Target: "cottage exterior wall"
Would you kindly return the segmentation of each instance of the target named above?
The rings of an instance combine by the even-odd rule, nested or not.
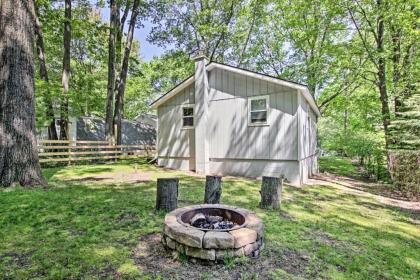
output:
[[[311,175],[317,172],[316,139],[316,116],[299,90],[260,79],[217,68],[206,71],[208,84],[198,90],[199,83],[195,82],[158,107],[158,164],[170,168],[186,170],[195,170],[206,174],[233,175],[249,177],[274,176],[285,176],[290,183],[297,185],[304,183]],[[248,98],[255,96],[268,96],[269,100],[268,122],[264,125],[248,125]],[[195,129],[182,129],[182,106],[186,104],[195,104]],[[204,77],[196,73],[196,81]],[[205,120],[199,118],[206,115]],[[202,152],[206,150],[207,156]]]

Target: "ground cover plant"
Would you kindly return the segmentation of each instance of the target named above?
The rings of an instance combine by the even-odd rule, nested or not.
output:
[[[0,274],[2,279],[317,279],[418,279],[420,272],[420,242],[419,213],[415,210],[388,206],[379,201],[374,195],[329,184],[319,183],[298,188],[290,186],[284,186],[281,210],[275,211],[258,209],[260,181],[248,179],[228,177],[223,179],[222,203],[234,205],[254,210],[263,219],[265,226],[265,247],[259,259],[226,259],[224,263],[211,265],[192,262],[184,256],[175,257],[160,245],[160,233],[163,222],[164,213],[154,212],[156,177],[180,177],[180,206],[201,203],[204,196],[204,178],[191,173],[164,170],[140,160],[108,164],[69,166],[44,169],[44,175],[49,183],[49,187],[32,189],[12,188],[0,190]]]

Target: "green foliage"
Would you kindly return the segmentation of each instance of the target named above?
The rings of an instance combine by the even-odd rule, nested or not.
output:
[[[394,150],[390,154],[390,165],[391,175],[397,189],[402,192],[408,194],[407,196],[417,198],[415,197],[420,197],[420,151]]]
[[[132,120],[141,113],[150,111],[149,103],[173,87],[193,73],[194,67],[191,57],[201,51],[214,60],[305,83],[313,94],[323,114],[319,121],[319,135],[321,148],[328,152],[358,158],[372,177],[386,178],[386,155],[392,150],[420,150],[420,96],[418,88],[420,65],[418,42],[418,3],[413,0],[352,1],[348,0],[332,1],[288,0],[180,1],[159,0],[141,2],[141,20],[147,19],[154,24],[147,40],[166,49],[164,54],[148,62],[142,61],[138,53],[141,42],[135,41],[130,59],[126,89],[124,117]],[[106,92],[108,49],[108,23],[103,22],[91,1],[81,0],[73,3],[70,93],[70,116],[89,115],[104,117]],[[64,13],[61,1],[36,0],[44,33],[47,65],[50,80],[48,84],[36,78],[37,126],[45,126],[49,121],[46,117],[47,100],[52,100],[56,111],[61,102],[61,91],[63,28]],[[386,99],[378,93],[378,60],[384,60]],[[378,30],[381,23],[384,27],[383,46],[378,49]],[[109,8],[106,1],[96,1],[99,7]],[[389,131],[384,131],[384,125],[389,121]],[[391,115],[386,116],[388,107]],[[118,1],[121,5],[127,1]]]
[[[149,40],[161,46],[173,45],[174,49],[181,50],[190,55],[202,52],[212,59],[218,58],[223,61],[224,51],[231,47],[226,42],[235,31],[232,30],[233,24],[241,10],[244,2],[243,0],[225,0],[185,1],[159,0],[153,2],[150,11],[150,16],[154,23],[156,24],[149,35]]]

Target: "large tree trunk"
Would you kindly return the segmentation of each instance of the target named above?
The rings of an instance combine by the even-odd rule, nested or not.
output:
[[[116,25],[118,10],[116,0],[110,0],[110,27],[108,43],[108,74],[107,97],[106,113],[105,122],[105,136],[107,141],[111,141],[114,137],[113,128],[113,108],[114,98],[115,76],[115,60],[116,62],[115,53],[115,40],[117,24]]]
[[[60,139],[68,139],[68,119],[69,109],[68,94],[69,90],[70,70],[70,59],[71,37],[71,22],[72,18],[71,9],[71,0],[65,0],[65,13],[63,43],[64,50],[63,61],[62,85],[63,89],[63,94],[61,104]]]
[[[46,108],[47,106],[46,113],[46,117],[50,122],[48,129],[48,135],[50,140],[58,140],[58,136],[55,124],[55,120],[54,111],[51,95],[49,88],[49,80],[45,56],[44,39],[41,26],[38,15],[38,11],[36,8],[36,22],[35,26],[36,42],[37,51],[39,62],[40,78],[46,82],[47,88],[47,92],[44,97],[45,101]]]
[[[134,31],[137,18],[139,11],[139,0],[135,0],[133,4],[132,12],[130,21],[129,28],[126,40],[125,48],[121,71],[119,76],[117,88],[117,95],[115,104],[114,123],[117,127],[117,145],[122,145],[122,121],[124,109],[124,98],[125,88],[128,70],[129,58],[131,51],[132,44]]]
[[[34,35],[35,13],[33,0],[1,0],[0,5],[0,186],[9,186],[17,183],[23,186],[32,186],[44,184],[38,159],[35,126],[34,63]]]

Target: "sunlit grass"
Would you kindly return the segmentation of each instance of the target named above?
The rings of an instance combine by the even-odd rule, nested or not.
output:
[[[104,165],[74,166],[45,169],[44,173],[50,183],[48,188],[27,190],[19,188],[0,192],[0,278],[13,279],[113,279],[117,277],[138,279],[146,275],[135,265],[133,253],[141,237],[149,233],[160,232],[164,214],[155,212],[155,181],[157,177],[180,177],[180,206],[202,202],[204,195],[204,179],[181,172],[164,170],[141,161],[135,162],[130,161]],[[299,188],[284,185],[282,207],[279,211],[258,209],[260,182],[256,180],[233,178],[223,178],[222,203],[234,205],[254,210],[264,220],[267,246],[261,258],[281,258],[287,251],[306,258],[308,263],[302,271],[291,271],[288,266],[271,267],[269,273],[273,279],[307,279],[313,276],[330,279],[417,279],[420,272],[420,230],[418,224],[412,222],[417,218],[411,214],[383,205],[370,196],[357,195],[329,186],[307,186]],[[125,183],[121,181],[105,181],[88,179],[106,174],[122,174],[137,173],[149,178],[139,183]]]
[[[350,177],[360,177],[360,174],[358,173],[357,166],[352,163],[351,158],[340,157],[336,156],[326,156],[320,158],[320,165],[321,167],[319,171],[332,173],[338,175]]]

